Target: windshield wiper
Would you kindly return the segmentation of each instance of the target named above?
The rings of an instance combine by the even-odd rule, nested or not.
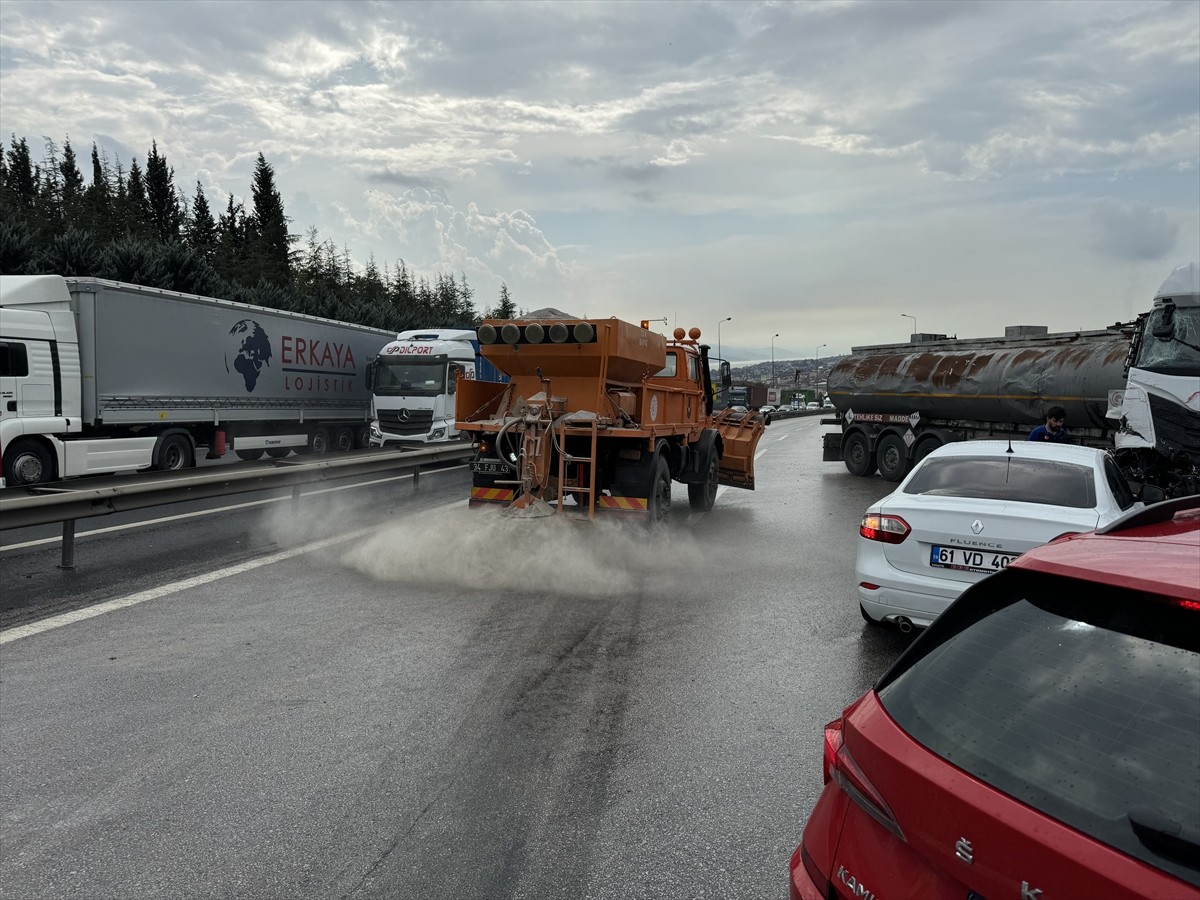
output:
[[[1127,815],[1132,828],[1141,843],[1155,853],[1191,868],[1200,871],[1200,833],[1169,818],[1158,809],[1148,806],[1138,806],[1130,809]]]

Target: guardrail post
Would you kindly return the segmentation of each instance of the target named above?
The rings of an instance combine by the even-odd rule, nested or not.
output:
[[[71,519],[63,522],[63,531],[60,569],[74,569],[74,560],[75,520]]]
[[[413,471],[413,487],[415,488],[419,486],[420,466],[417,466]]]

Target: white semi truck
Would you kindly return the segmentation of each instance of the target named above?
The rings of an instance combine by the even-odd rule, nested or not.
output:
[[[371,362],[368,371],[368,382],[373,392],[370,445],[435,443],[467,438],[455,428],[455,396],[458,377],[498,382],[508,380],[481,354],[475,331],[455,329],[404,330],[383,347]]]
[[[1115,440],[1118,459],[1134,480],[1162,486],[1169,496],[1185,496],[1200,493],[1200,264],[1195,262],[1177,267],[1157,291],[1151,309],[1138,317],[1126,365],[1127,381],[1123,392],[1107,415],[1118,423]]]
[[[371,396],[365,378],[367,365],[390,332],[283,311],[99,279],[40,276],[0,276],[0,445],[4,480],[10,488],[84,475],[190,467],[201,449],[212,459],[231,451],[244,459],[368,446]]]

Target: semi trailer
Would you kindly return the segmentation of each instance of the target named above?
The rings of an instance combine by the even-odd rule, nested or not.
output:
[[[392,333],[376,329],[272,309],[100,279],[39,275],[0,277],[0,447],[5,482],[10,488],[91,474],[188,468],[201,450],[211,459],[233,452],[242,459],[364,447],[368,444],[371,396],[365,378],[366,365]]]
[[[1120,469],[1134,486],[1153,485],[1169,497],[1200,493],[1200,276],[1194,263],[1177,269],[1159,291],[1150,310],[1131,323],[1119,323],[1102,330],[1054,333],[1037,326],[1013,326],[1001,337],[856,347],[828,373],[828,391],[837,415],[822,422],[839,428],[824,435],[823,459],[844,462],[851,474],[901,481],[915,463],[943,443],[975,439],[1026,439],[1052,406],[1063,406],[1072,442],[1113,450]]]

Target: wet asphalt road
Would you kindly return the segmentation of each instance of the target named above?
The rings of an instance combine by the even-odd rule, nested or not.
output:
[[[910,639],[862,624],[851,590],[857,518],[889,486],[820,461],[820,422],[811,418],[775,422],[760,445],[756,492],[725,490],[708,516],[689,515],[685,488],[676,485],[671,528],[657,538],[626,528],[588,528],[547,521],[515,523],[466,511],[464,470],[423,477],[416,491],[406,479],[306,498],[298,508],[283,500],[78,539],[75,572],[58,571],[55,545],[15,546],[37,535],[4,532],[0,566],[0,743],[0,893],[5,897],[551,898],[786,897],[786,864],[821,785],[821,727],[876,679]],[[12,627],[117,599],[122,608],[14,640]],[[143,520],[188,513],[192,506],[143,513]],[[81,525],[80,532],[122,523],[109,516]]]

